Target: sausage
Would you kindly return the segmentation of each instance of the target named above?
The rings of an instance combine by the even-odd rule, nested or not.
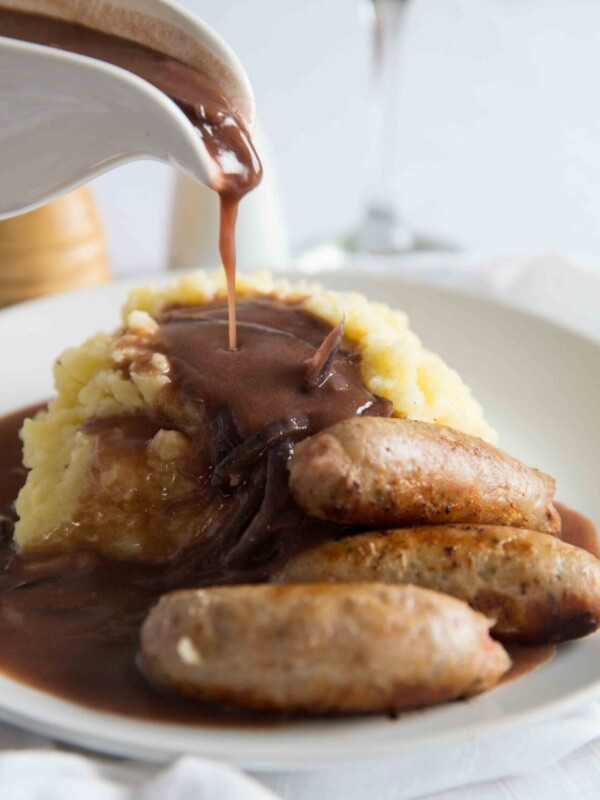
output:
[[[249,585],[178,591],[163,596],[147,616],[141,631],[141,667],[156,681],[183,694],[214,703],[223,703],[256,710],[297,711],[313,714],[324,713],[389,712],[446,701],[490,689],[511,664],[504,648],[489,637],[489,620],[456,599],[415,587],[371,583],[335,585]]]
[[[298,505],[311,516],[330,521],[376,528],[401,527],[410,525],[463,523],[507,525],[555,534],[560,531],[560,518],[552,503],[556,484],[552,478],[537,470],[530,468],[483,441],[444,426],[404,419],[365,417],[357,417],[340,422],[299,443],[288,465],[290,490]]]
[[[499,526],[457,526],[411,528],[361,534],[330,542],[296,556],[274,576],[273,581],[288,583],[317,582],[372,581],[397,584],[411,583],[458,597],[479,611],[496,620],[492,633],[500,639],[529,644],[558,642],[583,636],[595,630],[600,625],[600,560],[585,551],[542,533]]]

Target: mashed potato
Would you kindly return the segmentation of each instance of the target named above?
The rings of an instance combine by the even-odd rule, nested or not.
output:
[[[164,487],[175,441],[165,436],[154,442],[153,455],[144,475],[136,475],[132,464],[112,465],[110,469],[92,475],[89,468],[95,442],[80,426],[91,418],[122,416],[159,404],[162,387],[169,382],[167,358],[157,353],[143,369],[120,370],[124,358],[135,362],[136,348],[147,347],[157,327],[152,317],[169,304],[200,305],[225,297],[225,283],[222,273],[195,272],[182,278],[166,289],[143,287],[133,290],[123,308],[123,328],[111,335],[99,334],[60,355],[53,368],[57,394],[48,411],[25,423],[22,432],[25,464],[31,471],[15,507],[20,517],[15,534],[16,543],[23,549],[65,545],[74,541],[97,547],[108,555],[126,559],[144,552],[139,526],[126,524],[128,509],[143,486],[153,482]],[[292,284],[263,273],[238,276],[237,290],[239,298],[266,295],[289,301],[300,301],[303,308],[333,325],[346,313],[346,336],[355,343],[361,355],[361,375],[367,388],[392,401],[396,415],[444,424],[494,443],[497,435],[484,420],[482,410],[459,375],[434,354],[425,349],[416,335],[410,331],[406,315],[357,294],[331,292],[315,284]],[[174,501],[190,487],[170,473],[164,502]],[[82,501],[94,495],[102,498],[103,507],[97,504],[93,524],[79,513]],[[81,538],[83,527],[93,529],[96,521],[104,531],[113,523],[112,535]],[[117,506],[122,517],[110,516],[109,504]],[[176,539],[173,549],[184,540]]]

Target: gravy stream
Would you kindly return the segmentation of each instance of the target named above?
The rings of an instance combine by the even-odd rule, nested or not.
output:
[[[235,226],[239,201],[249,191],[258,185],[262,176],[262,167],[248,131],[240,115],[212,77],[197,68],[135,42],[56,18],[4,8],[0,8],[0,36],[52,47],[104,61],[132,72],[150,83],[169,97],[185,114],[198,131],[209,153],[219,168],[219,175],[212,187],[220,195],[221,215],[219,241],[220,253],[227,280],[229,299],[229,348],[236,349],[235,298],[236,250],[235,245]]]
[[[6,537],[0,549],[0,640],[4,643],[0,653],[0,670],[20,681],[37,688],[95,708],[145,719],[221,725],[236,724],[272,724],[287,718],[258,716],[226,709],[212,709],[163,692],[147,683],[135,664],[139,626],[148,608],[160,594],[168,589],[169,576],[156,567],[107,561],[82,553],[64,559],[28,562],[16,556]],[[0,506],[10,517],[12,503],[26,476],[21,464],[21,451],[18,432],[23,421],[44,405],[24,409],[0,420]],[[598,552],[598,543],[591,521],[561,504],[560,510],[564,523],[563,539],[574,544],[585,542],[592,552]],[[552,657],[554,647],[529,648],[513,647],[510,651],[515,664],[504,680],[515,679]],[[587,532],[582,540],[581,529]]]

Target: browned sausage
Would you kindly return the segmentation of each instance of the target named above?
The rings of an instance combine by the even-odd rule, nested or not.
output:
[[[479,692],[494,685],[511,664],[506,652],[488,636],[489,621],[459,600],[417,587],[368,584],[278,586],[274,585],[233,586],[181,591],[165,595],[150,612],[141,630],[142,665],[154,680],[183,694],[209,701],[262,710],[292,710],[310,713],[391,711],[432,704]]]
[[[401,419],[358,417],[341,422],[299,443],[289,465],[289,485],[296,502],[311,516],[336,522],[384,528],[423,524],[463,523],[508,525],[554,533],[560,531],[560,519],[553,505],[555,483],[552,478],[537,470],[530,468],[481,440],[440,425]]]
[[[585,551],[542,533],[498,526],[468,526],[464,525],[412,528],[362,534],[331,542],[299,555],[286,565],[274,579],[281,582],[366,581],[415,584],[458,597],[497,621],[492,633],[502,639],[531,644],[557,642],[586,635],[600,625],[600,561]]]

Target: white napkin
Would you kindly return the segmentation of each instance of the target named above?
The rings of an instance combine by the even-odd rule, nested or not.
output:
[[[167,768],[160,770],[147,766],[48,750],[33,749],[7,752],[0,756],[0,797],[4,800],[278,800],[277,796],[252,778],[233,768],[199,758],[181,757]]]
[[[450,747],[333,768],[285,773],[263,773],[252,778],[234,769],[193,757],[182,757],[167,769],[97,757],[85,757],[57,749],[51,742],[0,724],[0,780],[0,800],[177,800],[274,800],[278,795],[288,800],[408,800],[425,797],[429,800],[540,800],[556,800],[575,797],[579,800],[596,800],[600,795],[600,769],[595,766],[600,750],[600,703],[592,703],[562,718],[540,723],[524,729]],[[562,256],[541,256],[497,261],[463,261],[457,268],[428,270],[420,266],[397,270],[410,278],[443,284],[499,299],[570,326],[600,341],[600,271],[577,264]],[[576,755],[558,762],[585,745],[585,757]]]
[[[473,785],[424,797],[420,800],[510,800],[597,800],[600,795],[600,742],[596,741],[578,751],[572,756],[551,767],[520,778],[503,779],[489,783]]]
[[[196,757],[182,757],[166,768],[115,759],[77,755],[57,749],[46,740],[0,724],[0,747],[24,747],[20,750],[9,749],[0,756],[0,799],[5,800],[276,800],[281,797],[287,800],[408,800],[461,786],[461,794],[448,796],[448,800],[463,800],[467,785],[511,775],[522,775],[545,769],[590,741],[597,740],[595,753],[600,753],[600,703],[594,703],[566,717],[535,725],[529,728],[456,746],[333,768],[285,773],[263,773],[250,777],[232,768]],[[550,784],[557,800],[573,796],[573,776],[567,765],[553,770]],[[487,793],[499,789],[498,800],[507,800],[505,788],[490,786],[469,797],[491,800],[497,796]],[[590,799],[600,796],[600,771],[596,769],[588,780]],[[530,800],[550,800],[548,793],[536,794],[535,781]],[[530,796],[519,792],[519,800],[525,800]],[[581,792],[577,800],[588,800]],[[549,772],[543,775],[549,781]]]
[[[292,773],[276,773],[261,775],[263,782],[278,792],[287,800],[329,800],[334,797],[349,800],[410,800],[441,791],[509,776],[526,774],[548,767],[592,740],[600,739],[600,703],[594,703],[568,716],[537,724],[516,732],[512,731],[452,747],[437,748],[359,764],[347,765],[326,770]],[[538,795],[534,800],[547,800],[546,795]],[[600,780],[598,780],[596,799],[600,796]],[[503,795],[505,800],[511,795]]]
[[[0,725],[0,747],[10,747],[0,755],[0,799],[5,800],[276,800],[281,797],[288,800],[411,800],[427,796],[428,800],[446,800],[446,796],[429,794],[461,787],[460,794],[451,793],[447,800],[466,800],[466,786],[508,776],[543,772],[544,779],[553,792],[538,792],[536,779],[532,779],[529,794],[521,790],[529,781],[507,781],[482,787],[468,797],[474,800],[506,800],[509,796],[523,800],[562,800],[573,796],[572,758],[551,770],[547,768],[589,742],[595,741],[594,755],[600,755],[600,703],[594,703],[565,717],[537,724],[528,728],[451,747],[433,749],[389,758],[344,765],[330,769],[255,774],[252,778],[230,767],[195,757],[182,757],[166,769],[124,760],[86,756],[63,751],[47,740],[14,729],[7,725]],[[590,800],[600,797],[600,769],[595,768],[594,756],[589,756],[590,776],[580,764],[583,779],[577,800],[589,800],[584,791],[587,783]],[[520,787],[517,795],[510,792],[511,783]]]

